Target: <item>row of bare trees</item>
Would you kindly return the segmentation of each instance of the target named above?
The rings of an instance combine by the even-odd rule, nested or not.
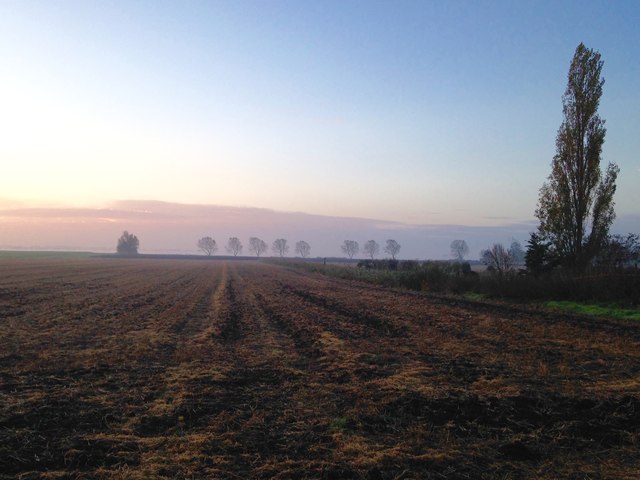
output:
[[[250,253],[258,257],[262,256],[268,249],[268,244],[263,240],[257,237],[250,237],[248,249]],[[208,256],[213,255],[218,249],[217,242],[212,238],[208,236],[200,239],[197,243],[198,249],[203,251]],[[230,237],[225,245],[226,252],[235,257],[242,253],[244,246],[238,237]],[[284,257],[290,250],[287,239],[279,238],[272,243],[272,250],[277,256]],[[310,255],[311,247],[306,241],[301,240],[296,243],[295,248],[295,253],[301,257],[306,258]]]
[[[360,246],[358,242],[354,240],[345,240],[341,246],[341,250],[351,259],[360,252]],[[363,253],[372,259],[380,253],[380,245],[374,240],[368,240],[363,247]],[[401,246],[396,240],[390,239],[385,242],[384,253],[388,254],[395,260],[401,248]]]
[[[508,249],[501,244],[495,244],[491,247],[481,252],[482,261],[491,269],[501,274],[506,272],[524,261],[524,252],[519,242],[514,241]],[[117,252],[121,254],[136,254],[140,243],[136,236],[125,231],[118,241]],[[212,255],[219,249],[216,240],[209,236],[205,236],[197,241],[197,247],[208,256]],[[257,257],[261,257],[268,249],[267,242],[257,237],[250,237],[248,251]],[[469,252],[469,248],[464,240],[454,240],[450,246],[452,256],[461,262]],[[285,238],[277,238],[271,246],[273,253],[280,257],[285,257],[290,250],[288,242]],[[341,246],[341,251],[351,259],[360,252],[360,244],[354,240],[345,240]],[[238,237],[230,237],[225,246],[226,252],[234,256],[241,254],[244,246]],[[380,253],[380,245],[374,240],[368,240],[361,249],[365,255],[372,259]],[[388,239],[383,250],[385,254],[389,254],[394,261],[402,246],[396,240]],[[309,257],[311,250],[310,244],[302,240],[296,243],[295,248],[296,255],[305,258]]]
[[[267,243],[258,237],[250,237],[249,242],[249,252],[257,257],[262,256],[268,249]],[[207,256],[213,255],[218,249],[217,243],[213,238],[206,236],[197,241],[197,245],[198,249],[203,251]],[[284,257],[289,253],[290,249],[287,239],[282,238],[277,238],[272,244],[271,248],[274,254],[280,257]],[[341,246],[341,250],[348,258],[353,259],[360,251],[360,246],[358,242],[354,240],[345,240]],[[225,249],[230,255],[237,256],[243,252],[243,245],[238,237],[230,237],[225,245]],[[402,246],[395,240],[390,239],[386,241],[383,251],[395,260]],[[380,245],[374,240],[369,240],[364,245],[362,250],[366,255],[372,259],[380,253]],[[311,250],[310,244],[303,240],[295,243],[295,254],[303,258],[309,257]]]

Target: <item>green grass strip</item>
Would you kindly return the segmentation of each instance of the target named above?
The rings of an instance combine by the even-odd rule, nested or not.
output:
[[[487,298],[485,294],[473,292],[467,292],[463,294],[463,295],[465,299],[478,301],[483,300]]]
[[[621,319],[640,320],[640,310],[636,309],[628,309],[612,306],[606,306],[591,304],[584,304],[568,301],[548,301],[543,304],[547,307],[588,315],[599,316],[606,316]]]

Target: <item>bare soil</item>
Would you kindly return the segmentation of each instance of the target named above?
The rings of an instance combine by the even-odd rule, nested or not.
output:
[[[255,262],[74,258],[56,259],[0,258],[0,479],[84,478],[361,479],[558,479],[640,479],[640,325],[632,322],[587,318],[439,298],[335,279]]]

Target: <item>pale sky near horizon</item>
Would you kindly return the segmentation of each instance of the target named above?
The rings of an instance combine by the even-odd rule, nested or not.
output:
[[[602,163],[616,162],[621,168],[615,200],[617,215],[640,214],[640,28],[640,1],[544,1],[189,1],[0,1],[0,206],[103,207],[116,200],[157,200],[177,203],[247,206],[334,216],[361,217],[417,224],[494,225],[532,221],[540,186],[548,175],[562,113],[561,99],[571,58],[580,41],[603,54],[605,83],[600,112],[608,127]]]

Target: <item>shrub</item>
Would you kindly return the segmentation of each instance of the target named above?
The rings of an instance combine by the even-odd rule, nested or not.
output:
[[[360,268],[355,268],[332,265],[300,264],[305,269],[345,279],[364,281],[389,287],[398,287],[421,291],[462,294],[466,292],[475,292],[486,296],[508,298],[525,301],[536,300],[563,300],[599,302],[614,302],[634,306],[640,304],[640,270],[630,269],[613,272],[594,271],[584,275],[576,275],[564,270],[555,270],[546,274],[532,275],[511,275],[503,276],[477,273],[472,271],[470,265],[443,261],[411,262],[402,262],[395,264],[388,260],[364,260],[358,263]],[[398,267],[397,271],[392,269],[394,265]]]

